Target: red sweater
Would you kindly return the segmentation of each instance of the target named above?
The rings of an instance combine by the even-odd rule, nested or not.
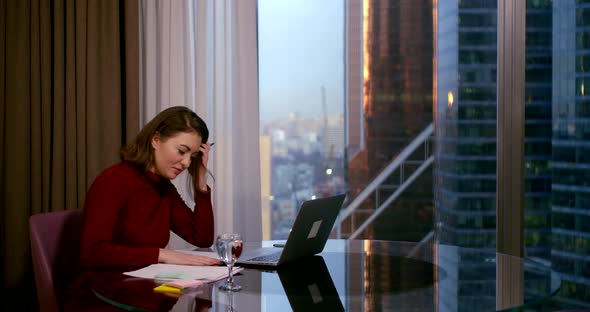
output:
[[[83,225],[81,241],[81,266],[86,269],[144,266],[158,262],[159,249],[168,245],[170,229],[191,244],[201,247],[212,246],[214,233],[214,224],[210,190],[206,192],[195,191],[195,207],[194,212],[185,204],[173,184],[168,180],[150,172],[138,169],[126,162],[121,162],[108,168],[97,177],[88,191],[85,199]]]

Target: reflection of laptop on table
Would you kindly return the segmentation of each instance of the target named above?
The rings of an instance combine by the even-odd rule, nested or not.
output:
[[[336,288],[332,280],[323,258],[320,255],[299,260],[280,267],[277,271],[280,279],[293,311],[303,311],[307,312],[318,311],[345,311]]]
[[[245,266],[252,266],[257,265],[271,267],[280,265],[293,260],[308,256],[312,256],[322,251],[328,239],[333,226],[341,208],[346,195],[343,194],[325,198],[306,201],[302,204],[290,233],[283,248],[260,248],[252,250],[244,250],[244,254],[238,259],[237,264]]]

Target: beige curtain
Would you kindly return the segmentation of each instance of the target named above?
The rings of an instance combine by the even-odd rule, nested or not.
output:
[[[171,106],[181,105],[189,107],[194,110],[211,126],[206,109],[203,104],[196,101],[196,83],[195,79],[197,68],[193,65],[196,60],[194,50],[195,41],[194,36],[196,17],[196,2],[189,0],[139,0],[139,41],[140,75],[141,79],[139,88],[140,96],[140,126],[144,125],[161,111]],[[194,207],[194,200],[190,195],[187,183],[189,174],[185,171],[172,181],[186,203],[190,208]],[[193,246],[171,231],[168,248],[175,249],[192,248]]]
[[[215,203],[216,207],[216,228],[218,232],[240,232],[246,241],[258,241],[262,239],[261,190],[259,140],[260,133],[259,114],[257,0],[224,1],[200,0],[197,12],[206,16],[205,21],[209,26],[204,29],[204,33],[208,34],[209,40],[200,42],[198,54],[205,55],[206,75],[197,76],[197,82],[200,88],[208,90],[207,99],[214,126],[215,154],[213,165],[216,181]],[[211,53],[204,50],[210,47]],[[202,32],[198,31],[197,40]]]
[[[257,23],[257,0],[179,0],[175,1],[159,0],[140,0],[140,44],[141,72],[140,101],[142,122],[148,121],[160,111],[171,105],[185,105],[195,110],[208,124],[210,131],[210,139],[216,143],[210,154],[209,167],[215,177],[208,182],[212,186],[216,233],[235,231],[242,234],[245,240],[252,241],[262,240],[261,221],[261,198],[259,136]],[[189,206],[194,204],[183,188],[184,184],[182,175],[173,182]],[[186,246],[176,235],[172,235],[169,248],[182,248]]]
[[[33,285],[28,232],[28,218],[32,213],[81,208],[87,188],[101,170],[118,160],[118,148],[130,137],[136,134],[139,128],[138,91],[138,20],[137,1],[73,0],[5,0],[0,2],[0,204],[1,277],[7,294],[30,290]]]

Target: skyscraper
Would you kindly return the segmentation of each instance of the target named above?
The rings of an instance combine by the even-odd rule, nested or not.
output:
[[[377,0],[348,1],[347,46],[348,108],[348,142],[352,143],[349,150],[349,185],[353,198],[424,129],[432,122],[433,60],[432,0],[403,0],[399,1]],[[431,228],[432,189],[431,173],[426,173],[415,183],[413,188],[389,208],[374,224],[372,228],[365,233],[367,237],[386,239],[420,240]],[[367,214],[379,202],[366,204]],[[362,89],[358,86],[362,71]],[[394,191],[384,191],[383,198]],[[362,119],[359,123],[354,118]],[[393,226],[397,231],[390,231]],[[362,110],[358,107],[362,102]],[[362,63],[358,58],[362,56]]]

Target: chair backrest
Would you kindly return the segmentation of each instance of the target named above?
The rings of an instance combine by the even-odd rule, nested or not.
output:
[[[60,311],[63,291],[66,283],[74,272],[79,256],[79,247],[81,231],[82,210],[68,210],[35,214],[30,217],[29,224],[32,257],[39,307],[39,311]]]

